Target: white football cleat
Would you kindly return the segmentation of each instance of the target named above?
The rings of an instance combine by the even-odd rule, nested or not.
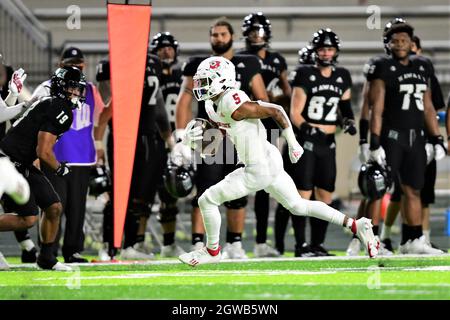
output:
[[[196,242],[195,244],[191,246],[191,251],[195,251],[203,248],[204,246],[205,248],[205,244],[202,242]]]
[[[383,242],[382,243],[377,235],[376,238],[380,243],[379,249],[378,251],[378,255],[381,256],[392,256],[393,254],[393,252],[388,249]]]
[[[185,253],[186,253],[182,248],[173,243],[174,244],[163,246],[161,249],[160,257],[177,257]]]
[[[10,268],[9,265],[1,252],[0,253],[0,270],[8,270]]]
[[[57,271],[72,271],[72,268],[60,262],[57,262],[52,268],[52,270]]]
[[[258,258],[265,257],[279,257],[280,255],[280,253],[274,248],[270,246],[266,243],[261,243],[259,244],[255,244],[254,251],[253,249],[254,256]]]
[[[366,218],[361,218],[353,222],[356,227],[356,230],[351,229],[357,235],[364,247],[370,258],[374,258],[378,255],[378,251],[380,244],[379,240],[375,237],[372,228],[372,224],[370,219]]]
[[[223,259],[248,259],[248,257],[245,252],[245,251],[242,247],[242,242],[240,241],[239,241],[231,243],[227,243],[223,250]]]
[[[219,251],[217,255],[213,256],[209,253],[205,245],[204,247],[198,250],[192,251],[188,253],[185,253],[179,256],[179,260],[184,263],[194,267],[201,264],[217,263],[220,262],[222,256],[220,251],[220,247],[219,246]]]
[[[361,241],[357,238],[353,238],[350,242],[346,251],[346,255],[349,256],[358,256],[360,252],[361,248]]]
[[[399,253],[402,254],[424,254],[439,255],[444,253],[442,250],[436,249],[432,247],[428,243],[425,236],[423,235],[419,238],[417,238],[413,240],[414,241],[409,240],[404,244],[399,246]]]
[[[137,250],[133,247],[129,247],[121,250],[121,259],[128,260],[151,260],[155,257],[153,253],[149,254],[144,253]]]

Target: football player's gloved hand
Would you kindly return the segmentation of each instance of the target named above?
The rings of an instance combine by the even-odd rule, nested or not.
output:
[[[55,173],[56,173],[57,176],[61,176],[62,177],[67,175],[72,172],[69,166],[67,166],[66,162],[61,162]]]
[[[187,165],[191,164],[192,160],[192,150],[188,147],[190,146],[185,145],[182,141],[185,134],[185,130],[183,129],[177,129],[174,133],[175,137],[175,141],[177,142],[173,147],[170,153],[169,157],[172,162],[176,165],[178,166]]]
[[[385,165],[386,163],[386,155],[384,150],[381,146],[374,150],[372,150],[370,151],[370,155],[369,160],[372,160],[376,162],[380,165]]]
[[[444,140],[442,135],[440,135],[438,136],[430,137],[429,140],[432,145],[433,145],[434,149],[434,157],[436,161],[438,161],[442,159],[446,156],[447,152],[447,150],[445,146],[444,145]]]
[[[361,143],[359,147],[359,159],[361,163],[367,163],[370,157],[370,153],[369,144],[368,142],[363,142],[365,143]]]
[[[425,147],[427,159],[427,165],[434,159],[435,155],[434,146],[430,143],[426,143]]]
[[[21,68],[14,72],[10,81],[8,85],[9,91],[10,91],[12,95],[17,96],[19,95],[23,87],[23,84],[27,76],[26,72]]]
[[[291,162],[293,163],[297,163],[301,156],[303,155],[304,151],[304,150],[301,145],[297,142],[296,142],[291,145],[288,146],[289,152],[289,157]]]
[[[196,122],[195,118],[189,122],[186,127],[184,135],[182,139],[182,142],[187,146],[193,150],[197,148],[197,141],[200,141],[200,144],[203,137],[203,131],[201,127],[199,126],[194,126]]]
[[[343,127],[344,133],[347,133],[351,135],[352,136],[356,134],[357,132],[357,130],[355,126],[355,122],[353,119],[345,118],[343,120]]]

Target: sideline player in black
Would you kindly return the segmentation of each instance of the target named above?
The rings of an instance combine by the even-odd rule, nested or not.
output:
[[[340,46],[340,41],[337,35],[329,29],[321,29],[314,34],[311,42],[315,57],[315,65],[302,65],[297,68],[295,77],[292,83],[293,90],[290,113],[292,123],[298,130],[299,141],[303,146],[305,153],[297,164],[293,166],[291,173],[301,196],[306,199],[310,199],[313,192],[317,199],[329,205],[332,203],[332,193],[335,189],[336,171],[336,147],[334,135],[338,125],[338,108],[343,118],[344,132],[354,135],[356,131],[353,112],[351,106],[351,88],[352,84],[350,73],[345,68],[336,67]],[[319,219],[310,218],[311,230],[311,242],[309,246],[304,240],[306,218],[298,217],[303,220],[302,230],[303,238],[301,243],[297,243],[295,255],[299,257],[304,256],[318,256],[331,255],[323,246],[328,223]]]
[[[269,49],[270,40],[272,36],[271,31],[271,23],[262,12],[248,14],[244,19],[242,25],[242,31],[246,46],[246,50],[238,52],[241,54],[250,54],[255,55],[261,59],[261,73],[270,102],[283,105],[285,109],[289,109],[289,103],[291,95],[291,88],[288,82],[287,64],[285,58],[279,53]],[[280,253],[266,243],[270,203],[268,194],[263,190],[256,192],[255,199],[256,237],[256,244],[254,248],[254,253],[255,257],[278,257]],[[272,119],[263,119],[262,121],[267,130],[267,137],[272,143],[276,143],[273,140],[280,136],[279,129]]]
[[[421,191],[423,233],[425,236],[428,243],[434,248],[438,249],[430,240],[430,224],[429,220],[430,216],[430,212],[429,205],[434,203],[435,195],[434,187],[436,179],[436,173],[437,167],[433,145],[427,141],[426,147],[427,157],[427,165],[425,173],[425,179],[424,186]],[[415,34],[412,39],[411,55],[410,58],[422,60],[429,65],[431,74],[430,77],[430,82],[431,96],[434,108],[438,111],[445,108],[445,104],[441,88],[438,80],[435,74],[434,67],[430,59],[422,55],[421,39]],[[389,208],[386,218],[381,237],[382,242],[381,243],[392,248],[392,243],[390,238],[391,228],[396,218],[400,208],[401,188],[398,187],[391,198],[391,202],[393,202],[392,208]],[[389,23],[393,24],[405,22],[405,19],[397,18]]]
[[[256,100],[268,101],[268,98],[260,71],[261,65],[257,57],[250,55],[243,55],[235,54],[232,46],[234,32],[230,23],[223,19],[218,19],[209,29],[211,47],[214,55],[222,56],[230,60],[236,67],[236,79],[238,87]],[[230,172],[235,170],[236,166],[235,162],[231,164],[225,162],[231,154],[236,159],[236,153],[231,142],[227,143],[225,139],[223,145],[216,154],[215,159],[220,155],[224,155],[222,164],[214,163],[214,158],[208,157],[201,163],[197,165],[196,185],[197,189],[197,194],[193,201],[192,226],[192,243],[197,250],[203,246],[204,232],[203,221],[197,200],[206,189],[221,180]],[[247,203],[247,197],[224,203],[227,210],[227,230],[226,245],[223,249],[223,258],[243,259],[247,258],[241,243],[245,220],[245,207]],[[183,81],[176,107],[176,125],[177,129],[175,132],[177,140],[182,138],[187,123],[192,119],[193,77],[197,70],[198,65],[209,56],[192,56],[183,67]],[[182,154],[186,157],[191,156],[191,150],[185,145],[180,142],[175,146],[173,156],[174,158]],[[203,103],[199,103],[197,117],[208,119]]]
[[[160,60],[162,69],[160,85],[166,108],[170,124],[172,130],[175,130],[175,116],[176,104],[182,81],[182,73],[180,65],[178,64],[179,46],[178,42],[170,32],[163,32],[155,35],[152,40],[150,46],[151,52],[156,55]],[[184,250],[175,244],[176,216],[179,211],[177,207],[177,199],[169,194],[162,183],[158,188],[158,192],[161,202],[160,211],[158,217],[163,230],[163,245],[161,248],[161,257],[177,257],[185,252]],[[159,152],[164,156],[162,160],[163,164],[167,163],[168,159],[167,151],[162,143]],[[158,134],[156,139],[161,139]]]
[[[123,248],[120,255],[124,259],[151,259],[155,256],[151,253],[144,252],[144,242],[146,225],[156,193],[158,184],[162,178],[162,173],[164,168],[163,155],[159,150],[164,149],[165,142],[170,151],[174,145],[162,94],[160,89],[161,65],[157,56],[149,53],[147,59],[142,101],[135,155],[128,207],[125,223]],[[100,116],[96,140],[101,141],[108,122],[110,126],[108,141],[108,157],[109,165],[112,171],[114,165],[113,158],[113,131],[111,118],[113,102]],[[112,247],[112,196],[104,211],[104,242],[108,243],[108,251],[111,258],[116,252]],[[109,62],[103,61],[97,70],[97,80],[109,82]],[[159,130],[162,139],[156,139]]]
[[[368,81],[370,81],[369,96],[369,102],[373,107],[371,118],[370,158],[382,165],[385,161],[391,168],[392,174],[398,178],[403,193],[402,200],[403,214],[402,237],[399,253],[424,254],[441,254],[442,251],[432,248],[427,242],[422,230],[422,219],[420,193],[424,183],[426,165],[425,134],[426,129],[437,159],[444,157],[446,152],[436,119],[436,114],[431,97],[430,81],[431,73],[429,64],[420,59],[410,59],[413,33],[413,29],[406,21],[389,25],[384,35],[385,41],[389,48],[389,57],[379,57],[370,67],[368,74]]]
[[[293,215],[285,208],[280,204],[278,204],[275,213],[275,224],[274,228],[275,240],[275,247],[280,254],[283,254],[285,250],[284,239],[290,216],[292,220],[292,226],[294,230],[294,235],[297,243],[301,245],[304,241],[304,223],[299,216]],[[299,65],[315,65],[314,50],[309,44],[298,51],[299,59]],[[288,148],[284,148],[282,152],[285,171],[291,175],[292,166],[288,154]],[[295,79],[296,72],[294,71],[289,74],[289,80],[291,83],[294,77]]]
[[[39,211],[38,206],[43,210],[42,218],[40,224],[41,249],[36,262],[40,268],[52,270],[71,270],[66,266],[59,263],[54,255],[52,248],[59,227],[59,223],[62,207],[59,197],[48,180],[40,170],[33,166],[33,162],[37,159],[51,167],[57,175],[62,176],[70,174],[70,168],[63,162],[58,162],[53,152],[53,147],[59,137],[70,128],[73,119],[72,108],[81,107],[86,83],[83,73],[75,67],[63,67],[56,70],[51,80],[51,96],[43,98],[32,104],[22,116],[12,126],[0,144],[1,153],[7,155],[15,164],[19,172],[23,174],[30,185],[31,193],[29,201],[23,205],[18,205],[7,196],[5,198],[5,211],[18,213],[0,215],[0,231],[10,231],[27,229],[34,225],[38,218]]]

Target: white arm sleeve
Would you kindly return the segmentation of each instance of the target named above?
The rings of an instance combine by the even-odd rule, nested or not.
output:
[[[269,108],[273,108],[279,110],[285,118],[287,122],[290,125],[282,130],[282,134],[285,138],[289,146],[291,146],[295,143],[297,143],[297,141],[294,134],[291,122],[283,107],[279,105],[271,103],[263,102],[265,101],[258,100],[257,102],[260,106]]]
[[[26,103],[22,103],[12,106],[7,106],[3,99],[0,98],[0,123],[1,123],[14,118],[24,110],[24,104]]]

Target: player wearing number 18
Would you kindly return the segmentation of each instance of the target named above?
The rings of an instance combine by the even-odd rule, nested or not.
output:
[[[429,86],[431,71],[428,63],[422,59],[410,58],[413,33],[413,27],[404,21],[400,23],[391,23],[387,25],[383,36],[389,50],[389,56],[376,59],[369,68],[367,79],[370,81],[369,96],[370,103],[373,107],[371,118],[370,158],[381,164],[386,161],[391,168],[393,175],[398,175],[405,200],[405,219],[402,229],[402,239],[400,247],[400,253],[424,254],[429,253],[442,253],[428,245],[422,232],[421,206],[420,191],[424,185],[426,158],[424,129],[429,135],[429,141],[433,146],[436,158],[444,157],[446,152],[439,130],[431,97],[431,91]]]
[[[72,110],[82,105],[86,83],[83,73],[77,67],[63,67],[56,70],[51,80],[50,96],[44,97],[33,103],[25,113],[12,126],[5,137],[0,143],[0,152],[8,156],[15,164],[19,172],[25,177],[29,184],[31,193],[29,201],[23,205],[18,205],[6,195],[5,202],[5,212],[13,212],[17,214],[5,214],[0,216],[0,231],[11,231],[22,230],[32,227],[38,218],[39,206],[43,211],[42,218],[40,224],[41,250],[37,259],[38,266],[44,269],[63,270],[71,269],[58,262],[53,252],[52,248],[58,231],[62,206],[60,198],[48,180],[40,170],[33,166],[33,162],[37,159],[51,168],[56,175],[64,176],[70,173],[69,167],[64,163],[57,160],[54,153],[53,148],[58,138],[70,128],[73,120]]]
[[[356,131],[354,124],[354,117],[351,106],[351,87],[352,83],[350,73],[344,68],[336,66],[340,47],[340,41],[337,35],[329,29],[321,29],[313,35],[311,43],[315,60],[315,65],[301,65],[297,68],[292,84],[293,89],[290,114],[292,123],[297,129],[297,137],[306,152],[298,163],[288,170],[292,177],[302,198],[310,199],[313,193],[317,199],[329,205],[332,203],[332,193],[335,189],[336,171],[336,146],[334,137],[338,122],[338,110],[343,118],[344,132],[354,135]],[[305,224],[305,217],[301,217],[303,233],[303,239],[297,239],[296,252],[296,256],[321,256],[330,254],[323,248],[328,222],[310,217],[311,229],[311,242],[309,246],[305,242],[304,236]]]

